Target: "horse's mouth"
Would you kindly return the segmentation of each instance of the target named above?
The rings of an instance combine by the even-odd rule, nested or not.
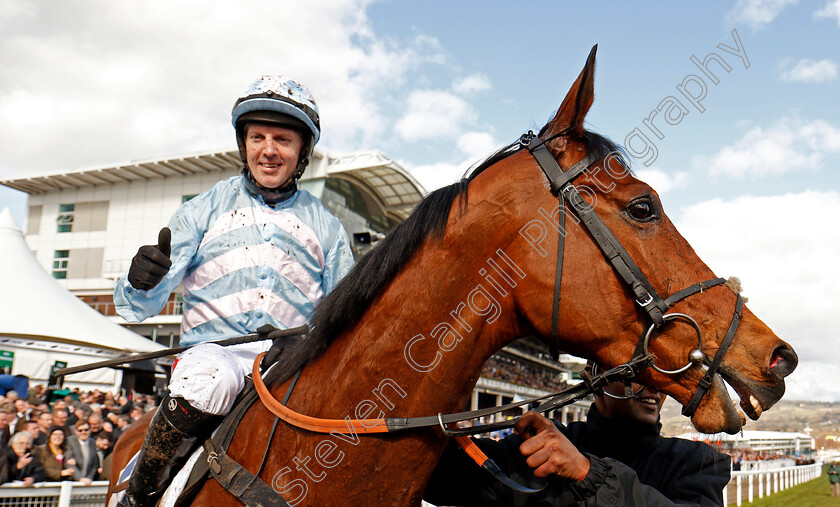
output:
[[[729,433],[735,433],[746,423],[747,417],[753,420],[758,420],[762,413],[780,399],[785,392],[783,379],[770,386],[752,386],[740,379],[738,375],[725,368],[720,368],[716,377],[715,382],[723,399],[725,409],[728,413],[727,420],[731,422],[740,421],[740,425]],[[729,385],[741,401],[737,403],[732,400],[725,385]]]
[[[723,375],[717,374],[713,377],[711,390],[706,395],[717,400],[720,404],[712,403],[712,399],[700,406],[706,410],[718,411],[721,416],[708,419],[701,414],[701,410],[697,410],[691,419],[693,424],[698,431],[705,433],[716,433],[722,431],[731,434],[739,432],[746,423],[746,410],[739,410],[737,402],[732,399],[727,388],[731,384]],[[742,400],[750,396],[735,391]],[[751,411],[751,418],[757,419],[758,415]]]
[[[784,393],[784,383],[780,382],[781,388],[777,385],[768,389],[752,389],[730,372],[725,372],[719,369],[712,382],[712,387],[707,394],[710,398],[707,403],[700,404],[703,410],[698,410],[692,418],[692,422],[698,431],[706,433],[716,433],[722,431],[732,434],[739,432],[747,422],[747,417],[753,420],[757,420],[765,410],[774,404],[781,396],[778,392]],[[733,400],[726,385],[732,388],[740,401]],[[715,411],[718,415],[716,417],[712,415]]]

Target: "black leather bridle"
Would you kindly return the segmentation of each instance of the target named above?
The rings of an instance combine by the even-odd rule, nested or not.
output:
[[[467,428],[458,427],[458,422],[498,413],[514,408],[541,402],[534,410],[539,413],[545,413],[580,399],[612,382],[623,381],[628,398],[632,394],[629,384],[648,365],[665,374],[679,374],[694,366],[706,366],[707,370],[688,405],[683,410],[683,414],[691,416],[710,387],[725,353],[731,343],[740,321],[743,303],[741,296],[737,297],[736,309],[728,331],[714,358],[709,362],[702,352],[702,334],[698,323],[688,315],[677,313],[666,313],[671,306],[683,299],[726,282],[723,278],[717,278],[688,287],[663,300],[611,231],[581,196],[573,181],[598,159],[592,153],[564,172],[545,145],[546,141],[530,132],[521,137],[519,143],[533,155],[549,180],[552,193],[559,197],[559,233],[552,315],[551,355],[557,360],[559,353],[559,305],[562,274],[565,228],[565,202],[569,201],[571,210],[587,230],[608,260],[633,293],[637,304],[647,312],[652,322],[640,338],[633,356],[629,361],[603,373],[584,377],[584,382],[558,392],[497,407],[445,415],[405,418],[394,417],[360,422],[366,433],[391,433],[438,426],[444,435],[456,437],[463,446],[475,446],[461,437],[511,427],[515,421],[505,421]],[[688,363],[677,370],[665,370],[655,365],[655,358],[648,350],[652,332],[666,322],[679,319],[690,322],[697,332],[698,347],[690,352]],[[297,378],[291,380],[284,402],[274,399],[261,378],[260,369],[263,353],[254,362],[252,378],[263,405],[279,418],[294,426],[320,432],[342,433],[347,421],[312,418],[288,409],[285,405]],[[478,458],[471,454],[477,463],[509,487],[524,493],[533,493],[539,491],[518,484],[506,476],[493,461],[483,454]],[[207,459],[219,461],[225,453],[215,452]],[[273,495],[266,485],[266,495]]]
[[[676,303],[709,288],[724,284],[726,280],[722,278],[711,279],[683,289],[664,299],[660,296],[623,246],[594,210],[583,198],[573,181],[599,159],[593,154],[588,154],[566,171],[561,168],[546,145],[547,141],[565,134],[568,129],[545,140],[530,131],[520,137],[520,145],[532,154],[549,181],[551,192],[559,198],[559,229],[552,316],[552,328],[549,347],[552,358],[559,358],[559,309],[563,262],[566,203],[569,209],[579,220],[623,281],[633,293],[636,302],[648,315],[652,323],[641,336],[634,353],[634,358],[646,356],[653,331],[672,320],[684,320],[689,322],[697,332],[698,346],[689,353],[688,362],[680,368],[673,370],[664,370],[654,363],[650,366],[663,374],[679,374],[693,366],[706,367],[706,371],[689,403],[682,410],[683,415],[691,417],[710,388],[722,360],[735,335],[742,316],[743,298],[738,294],[734,313],[729,328],[714,357],[710,361],[702,351],[702,333],[696,321],[688,315],[677,313],[665,313]],[[631,395],[629,382],[625,382],[626,394]]]

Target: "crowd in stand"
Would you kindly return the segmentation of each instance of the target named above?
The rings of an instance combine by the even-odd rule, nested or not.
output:
[[[719,448],[720,451],[730,455],[732,460],[732,466],[733,470],[741,470],[742,466],[742,462],[752,462],[780,460],[789,460],[793,462],[798,466],[802,465],[813,464],[816,460],[806,457],[794,457],[778,453],[762,451],[758,451],[749,449],[725,449]]]
[[[485,364],[481,374],[482,377],[500,380],[523,386],[533,387],[549,391],[556,391],[567,387],[566,383],[559,379],[559,375],[555,374],[548,370],[538,368],[523,362],[515,362],[507,358],[498,356],[492,356]]]
[[[45,481],[79,481],[87,485],[96,480],[107,480],[110,472],[111,451],[116,440],[126,427],[155,405],[153,396],[137,395],[133,401],[124,396],[98,391],[82,392],[77,389],[62,397],[48,402],[44,386],[38,385],[21,394],[11,390],[0,396],[0,484],[15,481],[26,486]]]

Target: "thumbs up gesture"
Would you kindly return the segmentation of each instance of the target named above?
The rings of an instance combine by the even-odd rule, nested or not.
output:
[[[135,289],[144,290],[150,290],[156,286],[168,272],[171,265],[170,255],[171,247],[171,230],[165,226],[159,233],[157,245],[149,245],[141,246],[138,252],[132,260],[128,275],[128,281]]]

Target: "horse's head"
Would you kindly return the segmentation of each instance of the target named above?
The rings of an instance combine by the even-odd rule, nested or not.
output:
[[[793,350],[745,307],[738,322],[734,315],[741,298],[703,263],[666,215],[654,189],[633,177],[613,145],[605,139],[584,130],[583,121],[593,101],[594,47],[588,62],[555,115],[536,138],[522,140],[527,147],[493,165],[496,170],[476,178],[478,184],[494,186],[490,174],[502,171],[504,187],[497,190],[514,199],[506,211],[510,222],[517,224],[517,236],[507,230],[509,254],[518,259],[528,281],[516,289],[517,307],[524,323],[548,342],[553,334],[560,336],[565,351],[594,359],[605,366],[617,366],[641,351],[647,331],[648,351],[656,356],[656,369],[649,368],[639,378],[691,408],[693,425],[704,432],[737,432],[746,421],[730,400],[724,380],[738,393],[744,413],[755,419],[784,394],[784,377],[792,372],[798,360]],[[692,401],[699,384],[717,355],[720,365],[705,395]],[[558,244],[563,237],[561,301],[556,310],[552,296],[555,290]],[[595,212],[590,214],[558,211],[557,191],[565,197],[564,204]],[[549,184],[551,162],[537,160],[547,154],[564,171]],[[607,230],[606,236],[591,228],[586,221],[601,221]],[[673,295],[692,286],[697,289],[682,299]],[[563,179],[576,172],[571,191]],[[691,317],[663,317],[677,312]],[[627,252],[614,256],[616,245]],[[556,311],[556,330],[551,324]],[[557,227],[562,214],[566,221]]]

